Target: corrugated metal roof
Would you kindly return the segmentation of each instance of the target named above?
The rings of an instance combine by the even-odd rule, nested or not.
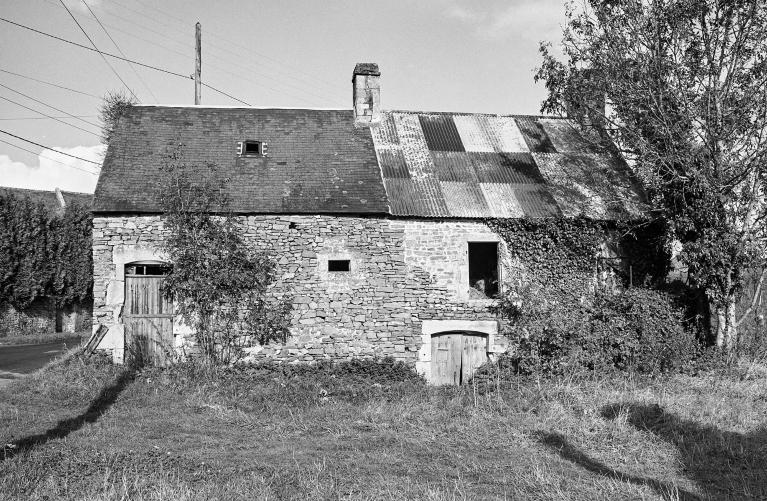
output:
[[[631,177],[625,163],[600,147],[598,143],[579,135],[578,130],[565,120],[476,114],[385,112],[381,124],[371,129],[392,213],[398,215],[471,218],[492,217],[515,218],[523,217],[586,216],[601,219],[634,217],[640,215],[641,191]]]
[[[565,216],[572,217],[581,215],[596,219],[622,219],[640,216],[643,199],[636,183],[631,177],[620,159],[612,155],[581,153],[535,153],[534,157],[547,183],[548,188]]]
[[[383,111],[381,123],[355,127],[352,110],[310,110],[137,106],[126,112],[109,146],[93,203],[96,212],[156,212],[160,210],[157,174],[173,145],[182,144],[190,175],[203,178],[212,174],[207,164],[217,164],[221,175],[230,179],[227,189],[232,211],[244,213],[344,213],[458,218],[584,216],[605,219],[641,216],[642,192],[623,161],[563,119],[484,114]],[[249,138],[268,142],[268,157],[241,157],[236,154],[236,143]]]

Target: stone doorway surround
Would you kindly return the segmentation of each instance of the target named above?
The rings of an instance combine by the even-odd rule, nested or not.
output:
[[[435,334],[460,331],[483,334],[487,336],[487,351],[489,359],[492,360],[494,354],[501,353],[506,351],[505,346],[496,346],[498,331],[498,321],[494,320],[424,320],[422,324],[421,337],[422,343],[418,353],[416,368],[417,372],[425,377],[427,382],[431,383],[432,338]]]

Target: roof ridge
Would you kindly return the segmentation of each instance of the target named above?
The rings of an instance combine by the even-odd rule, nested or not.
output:
[[[522,118],[545,119],[555,119],[568,120],[568,117],[545,115],[502,113],[476,112],[435,111],[412,110],[381,110],[385,113],[425,114],[432,115],[475,115],[505,117]]]

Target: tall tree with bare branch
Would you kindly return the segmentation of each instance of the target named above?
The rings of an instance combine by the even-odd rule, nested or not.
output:
[[[570,116],[584,127],[595,127],[615,143],[646,184],[654,215],[666,219],[673,238],[682,244],[681,258],[688,266],[693,283],[706,294],[713,316],[717,345],[729,349],[736,347],[738,328],[755,305],[767,272],[765,189],[767,171],[767,0],[585,0],[568,6],[560,54],[548,44],[541,44],[542,62],[535,79],[544,81],[549,93],[541,108],[545,112]],[[753,299],[743,302],[744,284],[755,273],[758,280]]]

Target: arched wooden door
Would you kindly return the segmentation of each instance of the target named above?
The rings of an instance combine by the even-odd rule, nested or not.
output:
[[[126,356],[138,364],[165,365],[169,362],[173,347],[173,303],[163,296],[162,286],[167,267],[162,264],[132,263],[126,266],[125,283],[125,301],[123,311],[123,322],[125,330],[125,338]]]
[[[487,335],[469,332],[449,332],[432,335],[431,382],[436,385],[459,385],[469,381],[476,369],[487,361]]]

